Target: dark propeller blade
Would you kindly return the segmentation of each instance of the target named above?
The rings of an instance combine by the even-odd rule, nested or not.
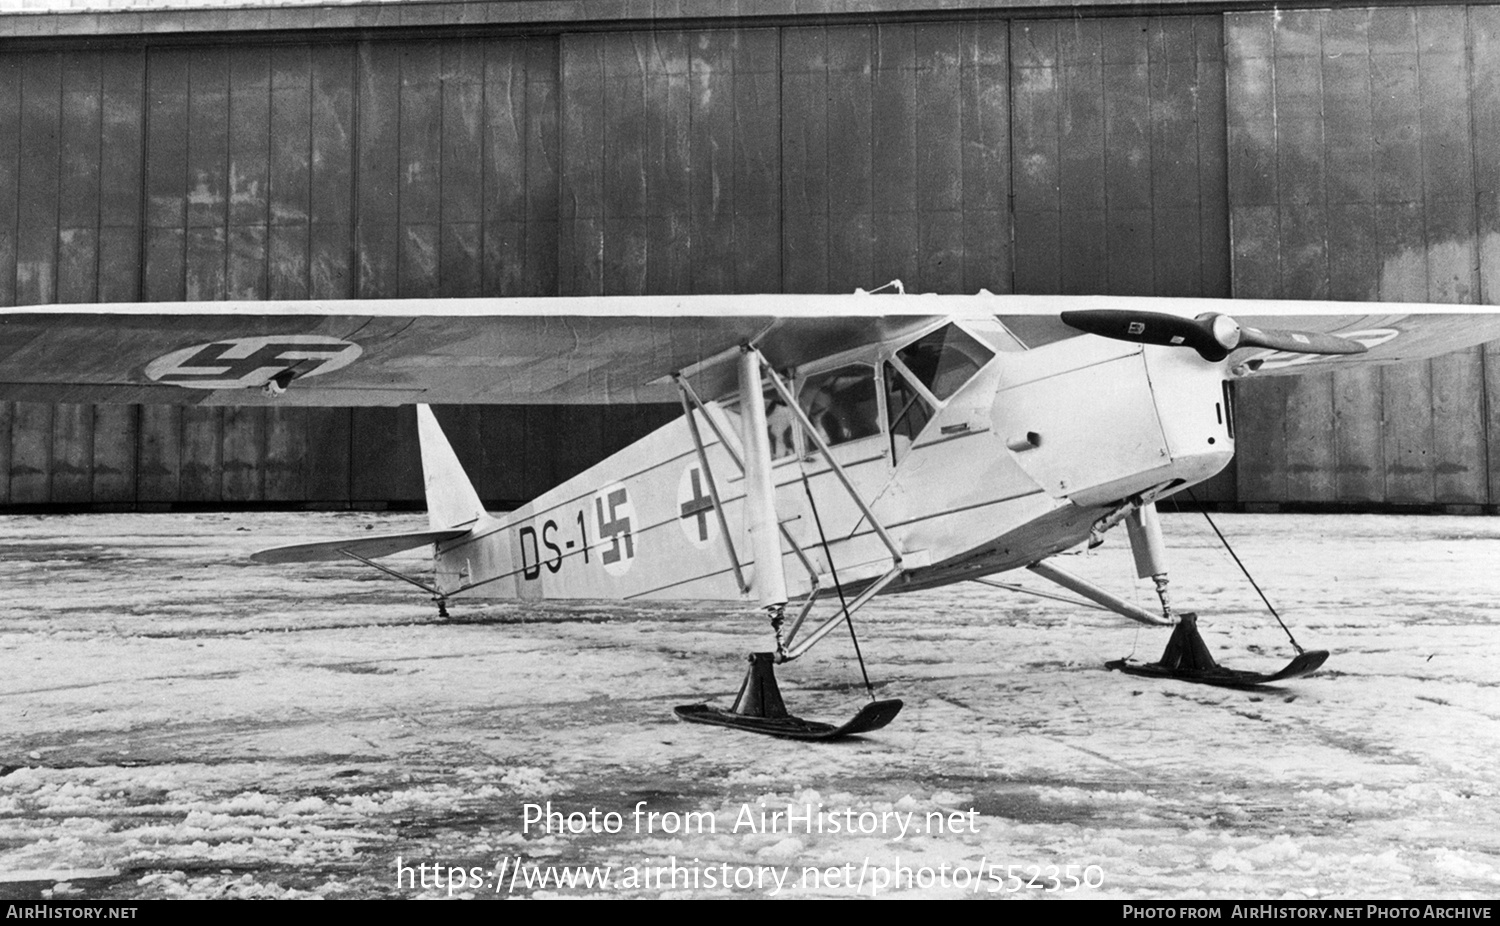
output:
[[[1152,345],[1192,347],[1208,362],[1219,362],[1235,349],[1255,347],[1310,354],[1352,354],[1367,351],[1365,345],[1349,339],[1322,333],[1243,327],[1230,316],[1214,313],[1207,313],[1191,319],[1165,313],[1104,309],[1061,312],[1061,321],[1079,330],[1104,337]]]
[[[1350,339],[1328,334],[1279,329],[1261,329],[1242,326],[1239,347],[1260,347],[1298,353],[1315,354],[1354,354],[1367,352],[1366,345]]]

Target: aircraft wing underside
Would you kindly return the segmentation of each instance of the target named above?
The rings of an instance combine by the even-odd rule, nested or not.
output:
[[[602,404],[678,400],[668,376],[754,340],[778,364],[791,365],[902,334],[962,306],[897,305],[872,297],[777,297],[740,297],[472,300],[393,300],[59,306],[0,310],[0,400],[64,403],[362,406],[414,404]],[[723,388],[715,381],[702,391],[710,398]]]
[[[1456,306],[1054,296],[855,296],[792,295],[202,303],[20,307],[0,310],[0,401],[71,403],[354,406],[358,405],[623,403],[677,400],[668,376],[676,370],[694,371],[746,342],[755,342],[773,365],[784,368],[911,333],[944,317],[999,317],[1030,347],[1079,335],[1059,320],[1065,309],[1138,307],[1191,317],[1206,312],[1230,313],[1245,324],[1335,333],[1366,343],[1369,353],[1331,358],[1240,349],[1229,360],[1230,369],[1259,374],[1317,372],[1330,367],[1428,357],[1500,337],[1500,316],[1494,309]],[[709,364],[694,379],[706,399],[733,391],[732,364]]]

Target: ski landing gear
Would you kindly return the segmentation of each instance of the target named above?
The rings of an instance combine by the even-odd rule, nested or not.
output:
[[[727,710],[703,704],[685,705],[675,708],[676,716],[685,721],[717,725],[777,737],[801,740],[831,740],[881,729],[890,723],[904,706],[900,699],[871,701],[848,721],[839,726],[797,718],[787,712],[774,675],[775,653],[759,652],[749,654],[749,669],[733,707]]]
[[[1159,662],[1142,664],[1127,658],[1106,662],[1106,668],[1144,677],[1163,678],[1228,687],[1247,688],[1303,677],[1317,671],[1331,655],[1325,650],[1304,651],[1205,510],[1205,518],[1286,634],[1297,655],[1280,671],[1265,673],[1229,669],[1218,664],[1199,633],[1196,614],[1175,611],[1170,600],[1164,543],[1154,502],[1145,501],[1101,519],[1095,527],[1095,536],[1122,520],[1126,523],[1138,578],[1152,578],[1161,606],[1161,615],[1154,615],[1056,567],[1040,562],[1029,567],[1032,572],[1085,597],[1104,608],[1149,625],[1176,624]],[[980,579],[987,584],[1016,588]]]
[[[1177,623],[1160,659],[1157,663],[1141,664],[1122,659],[1106,663],[1107,668],[1135,675],[1238,688],[1246,688],[1306,676],[1319,669],[1330,656],[1326,650],[1304,651],[1205,510],[1204,515],[1213,530],[1282,628],[1297,654],[1286,667],[1272,674],[1227,669],[1216,662],[1197,629],[1197,615],[1193,613],[1173,613],[1168,594],[1164,547],[1155,505],[1142,505],[1127,516],[1126,521],[1139,578],[1153,578],[1165,618],[1177,617]]]
[[[1235,688],[1247,688],[1306,676],[1320,668],[1330,655],[1327,650],[1301,651],[1285,668],[1273,673],[1261,673],[1224,668],[1215,661],[1198,631],[1195,613],[1179,613],[1178,621],[1159,662],[1146,664],[1134,663],[1125,658],[1106,663],[1106,668],[1134,675],[1177,680]]]

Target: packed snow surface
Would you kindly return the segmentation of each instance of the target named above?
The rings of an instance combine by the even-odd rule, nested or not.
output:
[[[732,701],[749,650],[769,648],[764,618],[720,606],[455,602],[445,621],[418,590],[358,565],[254,566],[247,554],[280,543],[423,528],[422,515],[256,513],[10,517],[0,522],[4,600],[0,604],[0,898],[698,896],[1137,898],[1488,898],[1500,890],[1500,520],[1452,517],[1219,515],[1217,519],[1302,646],[1333,651],[1317,676],[1245,692],[1107,672],[1107,659],[1157,659],[1168,634],[1097,610],[972,585],[882,598],[854,618],[877,696],[904,698],[905,711],[884,731],[838,743],[801,744],[675,721],[674,704]],[[1175,602],[1198,613],[1207,643],[1228,667],[1274,671],[1295,651],[1198,514],[1166,514]],[[843,721],[867,698],[845,631],[778,672],[790,709],[813,720]],[[1135,577],[1122,531],[1097,551],[1058,558],[1060,564],[1155,610],[1155,593]],[[390,562],[419,574],[429,565],[416,553]]]

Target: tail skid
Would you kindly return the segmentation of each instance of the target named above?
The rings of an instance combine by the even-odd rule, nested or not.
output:
[[[373,558],[460,538],[472,532],[473,526],[489,518],[477,493],[428,405],[418,405],[416,409],[426,498],[428,506],[429,531],[300,544],[261,551],[251,556],[253,561],[270,564],[345,559],[353,559],[427,591],[437,603],[440,616],[446,617],[446,595],[436,586],[375,562]]]

